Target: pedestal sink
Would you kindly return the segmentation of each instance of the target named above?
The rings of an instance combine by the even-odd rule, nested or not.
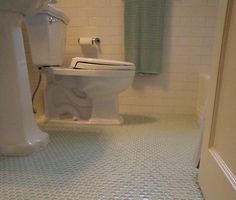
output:
[[[23,40],[21,29],[21,24],[24,19],[24,16],[40,8],[44,4],[46,0],[0,0],[0,76],[0,155],[22,155],[29,154],[40,148],[44,147],[49,141],[48,135],[40,130],[37,125],[33,116],[31,98],[28,75]]]

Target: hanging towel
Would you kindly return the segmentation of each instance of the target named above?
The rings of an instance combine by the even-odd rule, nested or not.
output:
[[[161,72],[163,39],[164,23],[165,0],[125,0],[125,52],[126,60],[135,63],[136,67],[136,72],[145,73],[157,74]]]

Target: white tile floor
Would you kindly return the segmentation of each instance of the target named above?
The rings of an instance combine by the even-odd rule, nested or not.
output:
[[[41,125],[42,129],[50,134],[51,142],[46,148],[27,157],[0,157],[0,199],[7,200],[36,200],[40,199],[44,200],[53,199],[103,200],[126,200],[130,199],[135,200],[202,200],[203,198],[196,182],[197,170],[191,167],[191,161],[194,148],[198,135],[198,128],[192,116],[186,116],[130,115],[124,114],[125,124],[121,126],[101,126],[93,127],[83,126],[75,127],[56,124],[45,124]]]

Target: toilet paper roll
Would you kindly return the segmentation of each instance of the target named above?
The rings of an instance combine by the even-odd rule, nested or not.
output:
[[[79,44],[82,45],[93,45],[93,38],[91,37],[81,37],[79,40]]]

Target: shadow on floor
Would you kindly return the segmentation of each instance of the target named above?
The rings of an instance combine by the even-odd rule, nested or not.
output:
[[[153,123],[157,122],[158,119],[155,117],[142,115],[132,114],[122,114],[122,116],[124,120],[124,125],[128,125],[143,124]]]

